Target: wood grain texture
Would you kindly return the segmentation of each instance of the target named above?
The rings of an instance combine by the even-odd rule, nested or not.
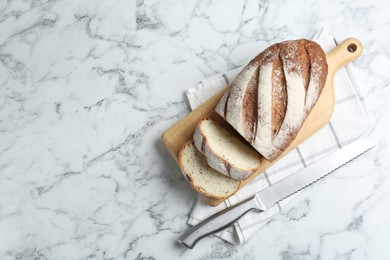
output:
[[[335,72],[342,67],[356,59],[361,55],[363,48],[359,40],[352,38],[348,38],[326,55],[328,64],[328,74],[325,86],[316,104],[312,110],[292,144],[285,150],[281,156],[272,162],[270,162],[263,158],[261,163],[261,167],[248,179],[240,182],[240,187],[251,181],[284,156],[314,134],[328,123],[333,113],[335,101],[334,95],[333,80]],[[167,130],[161,137],[162,142],[177,162],[179,152],[183,144],[192,138],[195,129],[200,120],[207,117],[217,121],[243,139],[243,138],[236,133],[214,110],[220,99],[225,92],[230,86],[226,87],[196,109],[191,112],[177,123]],[[215,206],[224,201],[223,200],[207,198],[208,205]]]

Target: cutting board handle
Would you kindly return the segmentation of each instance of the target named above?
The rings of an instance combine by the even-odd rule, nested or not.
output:
[[[363,47],[361,43],[358,39],[354,38],[348,38],[345,40],[335,48],[329,53],[327,53],[327,60],[329,67],[329,71],[331,72],[335,72],[340,68],[353,61],[359,57],[362,53],[363,51]]]

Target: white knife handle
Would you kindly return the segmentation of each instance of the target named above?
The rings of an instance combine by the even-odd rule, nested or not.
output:
[[[259,204],[255,197],[253,197],[223,210],[212,216],[195,226],[190,229],[179,238],[179,242],[188,248],[192,249],[198,241],[202,238],[220,231],[226,228],[234,223],[249,211],[254,210],[260,212],[264,210]]]

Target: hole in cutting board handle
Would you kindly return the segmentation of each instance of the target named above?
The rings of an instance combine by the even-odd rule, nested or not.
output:
[[[347,50],[351,53],[354,53],[357,49],[357,45],[354,43],[352,43],[347,46]]]

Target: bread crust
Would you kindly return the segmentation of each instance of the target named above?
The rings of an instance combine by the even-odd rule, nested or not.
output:
[[[311,110],[317,101],[324,87],[328,71],[326,56],[321,47],[313,41],[303,39],[299,40],[286,41],[272,45],[258,55],[241,71],[233,82],[228,94],[224,95],[217,106],[216,112],[221,116],[255,148],[261,154],[268,160],[273,161],[290,145],[295,138]]]

